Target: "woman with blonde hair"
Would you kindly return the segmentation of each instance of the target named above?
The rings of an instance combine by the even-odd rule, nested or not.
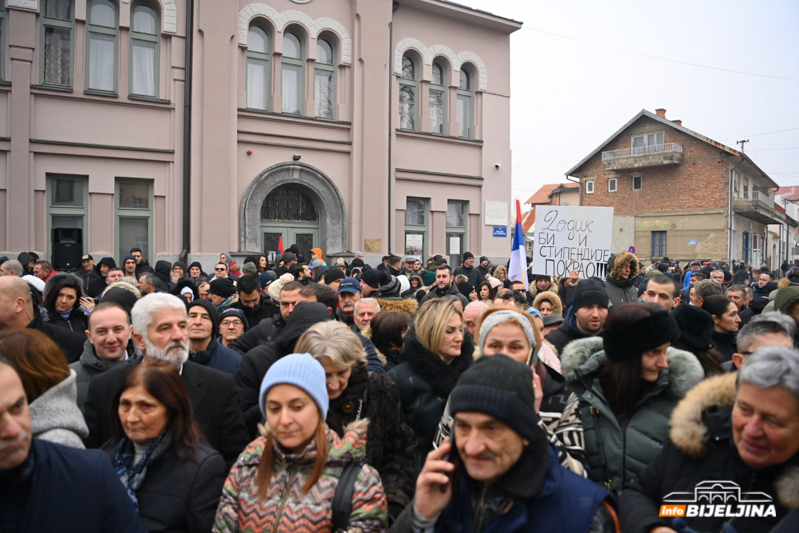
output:
[[[370,422],[366,444],[366,462],[377,470],[381,477],[388,502],[390,516],[396,517],[412,499],[415,483],[413,475],[416,445],[416,439],[412,430],[405,422],[395,383],[387,376],[367,372],[366,351],[355,333],[340,322],[328,321],[315,324],[300,337],[295,348],[296,352],[307,352],[320,362],[325,371],[327,393],[330,401],[326,421],[330,429],[341,435],[349,424],[368,418]]]
[[[406,336],[402,352],[404,362],[393,368],[388,374],[397,384],[406,421],[417,436],[417,470],[421,467],[428,452],[432,450],[433,438],[447,400],[459,377],[473,362],[474,345],[469,335],[465,335],[463,315],[452,303],[443,299],[435,298],[423,303],[415,317],[413,327]]]
[[[266,419],[261,436],[249,444],[233,466],[225,482],[213,529],[215,533],[246,531],[346,531],[371,532],[384,531],[386,527],[386,498],[379,475],[373,467],[365,464],[367,419],[363,419],[353,425],[341,436],[330,430],[325,422],[329,407],[324,367],[308,353],[295,353],[283,357],[270,367],[260,386],[259,406]],[[350,511],[345,523],[335,523],[332,504],[345,470],[354,475]],[[354,471],[346,467],[354,463]]]
[[[568,386],[559,371],[560,367],[553,364],[557,360],[553,352],[545,358],[541,355],[549,350],[531,314],[502,307],[493,307],[482,314],[475,327],[476,358],[502,354],[531,367],[533,371],[535,400],[535,409],[541,419],[540,428],[547,433],[549,441],[556,449],[562,466],[580,475],[585,475],[587,460],[585,452],[581,418],[578,399]],[[434,443],[436,447],[449,437],[452,421],[448,406],[441,419]]]
[[[503,288],[510,289],[510,281],[508,277],[507,267],[500,265],[494,270],[493,277],[501,281]]]

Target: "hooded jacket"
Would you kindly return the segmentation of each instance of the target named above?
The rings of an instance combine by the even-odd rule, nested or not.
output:
[[[557,291],[543,291],[536,295],[533,301],[533,307],[540,310],[540,305],[542,301],[547,300],[552,303],[552,314],[563,316],[563,305],[558,295]],[[557,288],[557,284],[553,284],[553,288]]]
[[[728,522],[739,532],[758,533],[771,531],[788,512],[799,508],[799,457],[795,456],[785,463],[759,470],[752,469],[743,462],[732,439],[731,411],[736,397],[736,372],[708,378],[690,391],[673,412],[670,424],[669,440],[656,458],[622,494],[620,505],[623,532],[644,533],[658,526],[671,527],[671,518],[659,518],[659,510],[665,496],[673,492],[694,492],[696,485],[706,480],[720,480],[734,482],[743,491],[764,493],[772,499],[776,509],[776,517],[738,517],[734,518],[712,517],[683,517],[688,526],[697,531],[720,531],[724,523]]]
[[[107,283],[105,277],[100,274],[100,266],[105,265],[112,269],[116,268],[115,260],[111,257],[102,257],[95,267],[95,272],[97,273],[97,277],[89,282],[89,290],[88,295],[94,298],[98,297],[107,287]]]
[[[605,281],[606,288],[611,307],[638,301],[637,290],[635,286],[635,281],[639,273],[640,266],[637,257],[633,254],[629,252],[622,252],[622,253],[611,257],[608,261],[608,275]],[[626,279],[621,277],[622,271],[626,265],[630,265],[630,276]]]
[[[70,369],[70,375],[62,381],[46,391],[29,405],[33,437],[75,448],[84,449],[82,439],[88,436],[89,432],[83,416],[77,406],[76,401],[77,397],[76,372]]]
[[[668,439],[668,421],[679,400],[695,385],[704,378],[703,369],[693,354],[672,348],[668,349],[668,369],[660,372],[658,381],[645,388],[636,404],[635,411],[623,420],[618,419],[605,399],[599,377],[602,368],[607,362],[601,337],[572,342],[564,351],[561,357],[563,374],[580,400],[590,478],[614,491],[625,488],[654,458]]]
[[[416,472],[418,473],[428,452],[432,450],[434,437],[450,393],[461,374],[473,364],[474,343],[469,335],[464,335],[460,355],[447,364],[436,354],[428,350],[410,332],[406,337],[402,352],[405,361],[392,369],[387,375],[396,382],[406,421],[417,436],[417,457]]]
[[[442,292],[440,291],[436,285],[430,288],[419,304],[420,306],[429,300],[436,298],[441,298],[450,295],[456,295],[461,301],[465,309],[469,302],[467,298],[462,295],[454,283],[452,283],[448,289]]]
[[[155,267],[155,278],[157,291],[162,292],[168,292],[174,285],[171,280],[171,271],[172,265],[168,261],[162,260],[157,260]]]
[[[80,303],[80,299],[83,295],[82,291],[78,289],[76,296],[76,300],[70,312],[65,316],[54,309],[50,310],[42,307],[42,315],[44,320],[54,326],[68,329],[83,334],[87,328],[87,320]],[[78,276],[70,273],[57,273],[49,278],[45,285],[42,295],[45,300],[56,287],[63,288],[65,283],[74,283],[80,287],[82,282]]]
[[[345,466],[353,461],[365,461],[366,455],[368,421],[361,421],[350,426],[341,438],[334,432],[327,428],[329,450],[323,473],[311,490],[306,493],[302,490],[314,466],[317,454],[316,440],[312,439],[302,452],[295,454],[285,453],[275,439],[273,448],[274,466],[266,498],[258,498],[257,471],[268,439],[263,435],[251,442],[233,466],[225,482],[213,529],[213,533],[230,533],[242,531],[332,531],[332,503],[338,483]],[[371,465],[363,464],[355,481],[348,531],[369,532],[385,531],[387,523],[387,502],[379,474]]]
[[[49,323],[45,322],[38,306],[33,305],[34,318],[26,327],[30,329],[34,329],[46,334],[57,344],[63,353],[68,363],[76,362],[81,356],[83,349],[83,345],[86,339],[85,334],[76,332],[66,328],[57,327]]]
[[[84,405],[89,386],[89,383],[94,376],[107,371],[121,364],[125,364],[126,360],[134,356],[133,349],[133,343],[129,342],[127,349],[127,353],[128,357],[118,361],[101,360],[96,354],[93,344],[86,338],[83,351],[79,360],[69,365],[71,369],[75,371],[76,375],[77,393],[77,404],[82,414],[84,409]]]

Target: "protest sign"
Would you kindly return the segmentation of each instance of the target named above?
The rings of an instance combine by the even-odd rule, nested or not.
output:
[[[613,221],[613,207],[557,206],[538,205],[536,209],[533,262],[532,270],[533,274],[561,277],[569,276],[572,270],[576,270],[581,278],[596,277],[605,278],[611,245]]]

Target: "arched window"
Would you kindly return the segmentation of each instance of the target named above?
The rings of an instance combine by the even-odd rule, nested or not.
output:
[[[334,118],[335,96],[335,78],[334,51],[332,46],[327,40],[321,39],[317,39],[317,54],[315,66],[315,105],[317,117],[332,119]]]
[[[118,21],[116,5],[110,0],[91,0],[89,5],[88,22],[87,27],[88,31],[87,70],[88,78],[87,89],[108,92],[116,92],[117,84],[117,47]]]
[[[270,45],[269,34],[261,26],[253,25],[249,28],[247,56],[247,107],[252,109],[269,110],[270,81]]]
[[[457,118],[459,126],[459,137],[471,138],[473,134],[472,105],[472,82],[470,73],[467,71],[465,66],[461,66],[459,88],[457,94]]]
[[[42,39],[41,76],[42,84],[68,87],[72,87],[73,34],[74,26],[74,6],[72,0],[41,0]]]
[[[283,45],[282,68],[281,72],[282,78],[281,88],[282,102],[282,111],[285,113],[298,114],[302,114],[303,94],[303,54],[302,43],[300,39],[296,34],[289,32],[284,32]]]
[[[159,68],[160,22],[158,13],[150,4],[142,2],[134,5],[132,11],[131,34],[130,73],[130,91],[131,95],[158,97],[159,77]]]
[[[444,68],[440,62],[434,61],[432,68],[432,77],[429,89],[429,115],[431,122],[431,131],[434,133],[446,133],[445,127],[446,121],[446,94]]]
[[[413,59],[408,55],[404,55],[402,59],[402,74],[399,81],[400,85],[399,94],[400,129],[416,130],[416,107],[416,103],[418,91],[417,72],[416,65]]]

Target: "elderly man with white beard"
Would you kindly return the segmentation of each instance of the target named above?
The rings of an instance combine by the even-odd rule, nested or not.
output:
[[[220,452],[230,467],[250,440],[243,418],[233,377],[228,374],[188,361],[189,347],[186,305],[178,297],[165,293],[153,293],[142,298],[134,306],[132,312],[133,338],[144,357],[96,376],[90,382],[86,400],[84,414],[90,433],[85,442],[86,448],[99,448],[111,438],[111,413],[107,413],[107,406],[112,405],[114,396],[119,393],[118,388],[124,377],[134,366],[149,358],[165,360],[178,367],[187,388],[195,418],[208,444]]]

